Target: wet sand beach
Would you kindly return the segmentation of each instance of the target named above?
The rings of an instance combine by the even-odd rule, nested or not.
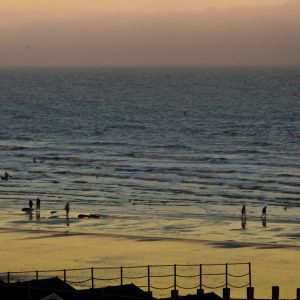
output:
[[[67,226],[65,218],[61,215],[58,219],[51,219],[44,228],[42,223],[35,223],[30,226],[23,226],[9,227],[7,223],[3,221],[0,227],[0,258],[1,256],[0,267],[1,272],[13,271],[54,270],[93,267],[109,267],[155,265],[160,264],[187,264],[230,263],[251,262],[252,270],[252,284],[255,288],[255,298],[270,298],[272,285],[279,285],[281,298],[294,299],[300,280],[300,264],[299,260],[300,246],[296,245],[277,244],[249,241],[234,241],[225,236],[221,239],[188,238],[186,237],[148,236],[141,230],[135,234],[99,231],[90,232],[87,228],[87,223],[100,222],[93,220],[77,220],[74,216],[70,218]],[[232,296],[246,298],[246,289],[232,289]],[[222,290],[214,290],[221,296]],[[53,229],[48,227],[52,221]],[[215,226],[214,230],[219,230],[219,226]],[[16,219],[23,217],[18,215]],[[207,231],[207,237],[211,236]],[[62,226],[57,226],[58,222]]]

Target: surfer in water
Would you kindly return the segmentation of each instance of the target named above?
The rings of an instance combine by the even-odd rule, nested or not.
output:
[[[4,176],[1,176],[1,180],[8,180],[9,177],[13,177],[6,171],[5,170]]]

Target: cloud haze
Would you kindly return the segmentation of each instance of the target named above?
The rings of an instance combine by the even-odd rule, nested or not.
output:
[[[148,1],[139,0],[146,6],[133,5],[133,7],[121,6],[114,10],[112,5],[103,6],[99,9],[91,10],[92,4],[100,3],[93,0],[77,1],[68,9],[62,10],[57,1],[53,1],[52,9],[36,5],[34,10],[16,8],[11,4],[3,5],[0,14],[0,66],[101,66],[196,65],[300,65],[300,2],[266,1],[265,5],[256,5],[254,0],[251,6],[237,6],[235,1],[210,0],[215,6],[203,1],[201,6],[195,6],[195,0],[186,5],[179,5],[189,1],[177,1],[178,5],[167,10],[166,1],[162,1],[160,9],[153,5],[150,10]],[[109,0],[113,3],[118,4],[120,0]],[[17,4],[17,0],[10,2]]]

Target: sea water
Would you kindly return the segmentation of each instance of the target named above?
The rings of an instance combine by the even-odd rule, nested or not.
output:
[[[153,237],[162,237],[257,242],[293,245],[300,245],[300,158],[300,69],[217,68],[213,69],[174,68],[164,69],[4,69],[0,70],[0,172],[8,171],[12,176],[8,181],[0,180],[0,201],[1,217],[9,228],[45,228],[55,230],[66,227],[64,207],[68,201],[71,206],[70,218],[67,223],[69,230]],[[29,216],[20,210],[27,206],[30,199],[34,201],[38,196],[41,200],[41,213],[39,217]],[[100,219],[77,219],[79,213],[100,215]],[[242,205],[246,205],[248,219],[244,225],[240,218]],[[267,205],[267,222],[261,221],[261,209]]]

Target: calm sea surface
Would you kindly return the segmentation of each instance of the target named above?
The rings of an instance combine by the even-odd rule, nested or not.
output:
[[[11,226],[33,227],[38,225],[54,229],[65,225],[63,207],[68,200],[71,205],[70,227],[84,230],[152,236],[179,236],[193,238],[209,238],[211,225],[214,229],[210,236],[226,233],[232,240],[249,237],[255,231],[274,243],[300,244],[299,226],[300,220],[300,69],[52,69],[1,69],[0,77],[0,172],[8,171],[13,177],[7,181],[0,181],[0,205],[2,217]],[[40,196],[42,203],[41,219],[30,219],[20,209],[28,205],[28,199],[34,200]],[[77,220],[78,213],[93,213],[102,215],[98,220]],[[241,228],[240,211],[243,204],[247,206],[247,220],[246,231]],[[267,227],[261,224],[261,208],[268,205]],[[49,213],[52,209],[58,212],[57,218]],[[223,229],[216,230],[221,223]]]

